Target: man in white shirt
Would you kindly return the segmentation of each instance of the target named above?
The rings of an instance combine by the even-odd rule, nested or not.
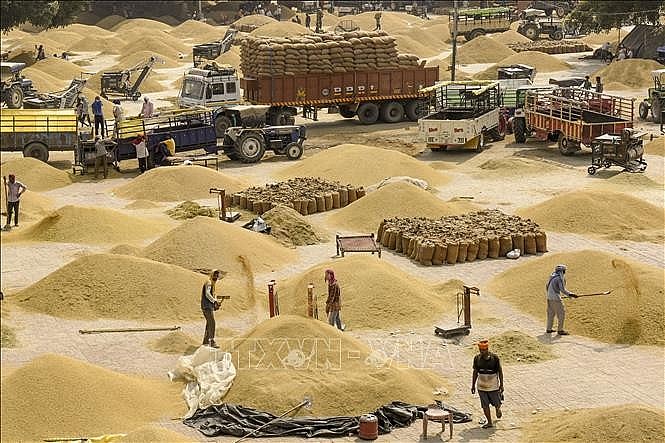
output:
[[[98,177],[98,170],[101,166],[103,172],[104,179],[106,179],[108,174],[108,155],[105,142],[99,135],[96,135],[95,140],[95,159],[94,178],[97,179]]]
[[[145,118],[149,118],[153,116],[154,114],[154,105],[150,100],[148,96],[144,97],[144,102],[142,106],[141,115],[141,117]]]
[[[19,226],[18,218],[20,197],[28,188],[21,182],[17,181],[14,174],[8,174],[9,181],[6,177],[2,177],[4,182],[7,194],[7,213],[6,228],[10,227],[10,222],[12,215],[12,211],[14,214],[14,226],[17,227]]]
[[[570,335],[564,330],[565,310],[560,294],[563,293],[570,297],[577,298],[577,296],[566,289],[564,275],[567,268],[564,264],[558,264],[550,276],[546,286],[547,308],[547,322],[546,333],[554,333],[553,326],[554,317],[556,316],[558,320],[558,326],[557,331],[558,335]]]

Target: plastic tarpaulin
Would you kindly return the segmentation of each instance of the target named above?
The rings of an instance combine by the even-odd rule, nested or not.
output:
[[[224,352],[208,346],[201,346],[191,355],[180,357],[175,369],[167,374],[172,381],[178,381],[183,380],[187,381],[182,393],[189,408],[185,418],[191,417],[197,410],[220,404],[222,399],[231,386],[236,374],[236,370],[231,360],[231,354]]]

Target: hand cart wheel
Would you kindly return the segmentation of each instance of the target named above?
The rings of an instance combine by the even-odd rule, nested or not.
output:
[[[593,166],[589,166],[591,167],[588,167],[587,171],[589,175],[594,175],[596,172],[596,168]]]

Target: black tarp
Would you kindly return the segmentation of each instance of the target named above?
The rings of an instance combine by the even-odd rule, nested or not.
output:
[[[633,57],[638,58],[657,59],[657,48],[661,46],[665,46],[665,26],[645,25],[636,25],[626,36],[622,41],[622,44],[627,47],[633,49]]]
[[[275,421],[252,435],[256,437],[278,437],[282,436],[321,437],[341,437],[356,434],[358,430],[360,417],[343,416],[322,418],[304,417],[292,417],[277,419],[276,415],[233,404],[222,404],[197,411],[192,417],[184,420],[184,424],[198,430],[203,434],[209,437],[227,435],[242,437],[275,419]],[[428,408],[400,402],[394,402],[383,406],[372,413],[378,418],[379,434],[391,433],[392,429],[410,426],[418,418],[422,418],[423,412]],[[453,422],[460,423],[471,421],[471,416],[437,401],[438,406],[453,413]]]

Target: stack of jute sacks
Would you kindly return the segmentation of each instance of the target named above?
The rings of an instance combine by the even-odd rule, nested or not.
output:
[[[391,218],[381,222],[378,229],[377,238],[383,246],[400,253],[426,266],[459,263],[490,258],[505,257],[507,253],[518,248],[522,255],[547,252],[546,235],[536,223],[503,213],[497,210],[484,210],[457,216],[448,216],[437,219],[423,218]]]
[[[394,37],[389,36],[384,32],[356,31],[342,34],[321,34],[296,36],[287,38],[249,37],[241,42],[241,58],[240,69],[245,73],[261,77],[267,76],[309,74],[327,74],[360,71],[370,71],[394,69],[418,66],[419,61],[417,56],[408,54],[399,54]]]
[[[508,47],[517,52],[530,51],[537,51],[549,54],[554,54],[573,53],[590,51],[591,49],[587,44],[579,40],[564,40],[560,41],[542,40],[537,41],[509,44]]]
[[[327,211],[343,207],[365,196],[366,192],[362,186],[358,187],[349,184],[343,185],[335,181],[329,181],[314,177],[299,177],[283,182],[273,183],[260,187],[251,187],[232,195],[232,205],[258,214],[262,214],[279,205],[290,207],[304,215]]]

